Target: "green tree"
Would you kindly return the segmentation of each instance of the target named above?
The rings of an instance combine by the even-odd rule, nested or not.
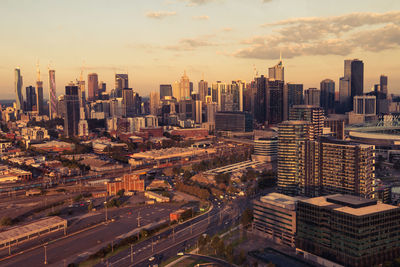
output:
[[[125,192],[125,191],[126,190],[122,189],[118,191],[117,194],[119,197],[123,197]]]
[[[13,224],[13,220],[9,217],[5,216],[7,217],[2,217],[0,220],[0,225],[3,226],[9,226]]]
[[[242,215],[240,220],[241,220],[242,225],[245,226],[249,225],[252,222],[253,218],[253,210],[248,208],[248,209],[245,210]]]
[[[228,261],[232,263],[234,260],[234,248],[233,244],[228,244],[225,248],[225,257],[226,257]]]
[[[220,256],[223,256],[225,251],[225,245],[223,240],[221,239],[220,239],[216,246],[216,254]]]
[[[211,246],[216,252],[217,250],[217,248],[220,241],[220,237],[216,234],[216,236],[215,234],[211,240]]]

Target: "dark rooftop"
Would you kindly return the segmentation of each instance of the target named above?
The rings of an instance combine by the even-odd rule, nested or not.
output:
[[[350,195],[346,195],[336,194],[338,195],[333,195],[325,198],[327,201],[332,203],[350,207],[353,208],[358,208],[370,206],[378,204],[377,203],[377,201],[356,196]]]

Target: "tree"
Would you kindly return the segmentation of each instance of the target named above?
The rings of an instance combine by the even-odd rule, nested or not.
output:
[[[225,248],[225,255],[228,261],[232,263],[234,260],[234,249],[233,244],[228,244]]]
[[[0,225],[3,226],[8,226],[12,225],[13,221],[10,217],[2,217],[0,221]]]
[[[118,191],[117,194],[119,197],[123,197],[124,195],[125,190],[123,189],[122,189]]]
[[[252,222],[253,218],[253,210],[248,208],[249,209],[246,209],[243,213],[241,217],[241,222],[243,226],[246,226]]]
[[[216,246],[216,254],[220,256],[223,256],[225,251],[225,245],[223,240],[221,239],[220,239]]]
[[[220,242],[220,238],[217,234],[215,235],[214,235],[211,241],[211,246],[216,252],[219,242]]]

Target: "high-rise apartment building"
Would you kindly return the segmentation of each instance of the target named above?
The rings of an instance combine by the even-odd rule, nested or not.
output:
[[[56,91],[55,74],[55,70],[49,70],[49,113],[50,119],[53,119],[57,117],[57,96]]]
[[[256,78],[256,90],[255,102],[256,106],[254,111],[256,120],[260,123],[276,124],[283,121],[284,113],[284,84],[282,80],[267,79],[263,76]]]
[[[179,102],[181,99],[180,83],[177,81],[175,81],[172,85],[172,94],[175,99]]]
[[[78,87],[72,83],[65,87],[65,94],[63,102],[64,104],[64,135],[67,137],[71,137],[79,135],[78,126],[80,118],[80,108],[78,92]]]
[[[310,141],[306,140],[301,144],[299,157],[300,163],[298,170],[300,175],[299,184],[299,194],[312,197],[316,196],[339,193],[356,195],[368,198],[375,198],[374,151],[375,147],[372,145],[359,144],[346,141],[327,138],[321,138],[318,140]]]
[[[23,81],[20,70],[19,68],[16,68],[14,72],[15,72],[15,85],[16,103],[16,109],[22,111],[23,109],[23,102],[24,104],[22,92]]]
[[[335,105],[335,82],[330,79],[326,79],[320,82],[320,106],[325,109],[326,114],[329,114],[334,113]]]
[[[300,180],[299,173],[299,155],[301,142],[312,139],[311,131],[312,123],[305,121],[284,121],[278,125],[278,170],[277,174],[278,182],[277,181],[278,188],[278,192],[289,195],[296,195],[298,185]]]
[[[168,96],[172,96],[173,95],[172,92],[172,86],[169,84],[161,84],[160,87],[160,98],[162,99]]]
[[[334,137],[337,139],[342,140],[344,140],[345,136],[344,130],[345,128],[345,120],[340,118],[327,118],[324,123],[325,127],[329,127],[332,133],[334,133]]]
[[[206,97],[208,94],[208,82],[203,80],[201,80],[198,84],[198,91],[200,98],[200,99],[204,104],[206,101]]]
[[[313,139],[314,138],[315,138],[322,135],[322,133],[324,125],[324,112],[322,108],[317,106],[305,105],[295,105],[290,108],[289,116],[289,120],[298,120],[307,121],[312,123],[312,128],[310,133]]]
[[[92,73],[88,74],[88,101],[93,101],[97,100],[98,96],[98,77],[97,73]]]
[[[287,83],[286,86],[287,86],[288,94],[288,106],[289,108],[293,106],[294,105],[301,105],[304,103],[303,100],[303,84],[299,84]]]
[[[316,256],[321,257],[339,264],[343,266],[355,267],[370,266],[379,266],[400,256],[400,227],[398,222],[400,217],[400,207],[379,203],[375,200],[372,200],[354,196],[337,194],[328,196],[319,197],[303,200],[299,200],[297,204],[297,224],[296,249],[308,259],[316,259]]]

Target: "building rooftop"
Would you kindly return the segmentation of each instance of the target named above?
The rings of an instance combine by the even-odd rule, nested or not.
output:
[[[279,124],[282,125],[298,125],[307,124],[311,124],[311,122],[299,120],[286,120],[288,121],[284,121]]]
[[[366,199],[355,196],[349,195],[335,194],[337,195],[324,196],[306,199],[300,201],[321,207],[326,207],[335,210],[335,211],[345,213],[356,216],[360,216],[367,215],[394,209],[399,209],[399,207],[391,205],[380,203],[374,200]]]
[[[271,193],[269,194],[261,197],[260,200],[261,202],[271,204],[280,207],[293,210],[295,209],[295,204],[300,200],[307,199],[303,197],[293,197],[278,193]]]

